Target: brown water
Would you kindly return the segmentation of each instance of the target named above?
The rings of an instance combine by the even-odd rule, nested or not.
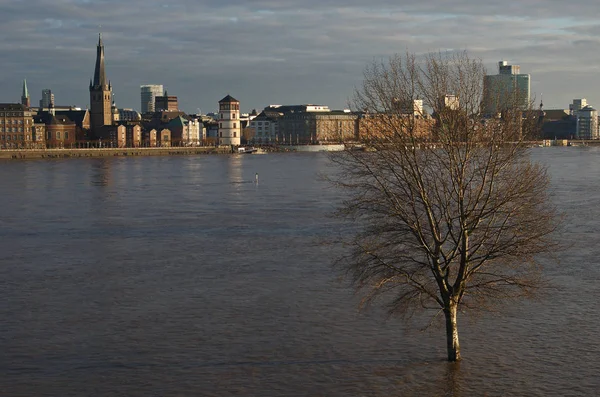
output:
[[[355,297],[328,264],[336,251],[317,244],[339,227],[328,215],[340,197],[315,175],[330,169],[323,154],[278,154],[235,156],[164,157],[8,162],[0,164],[0,396],[235,396],[594,396],[600,389],[599,297],[600,150],[587,148],[535,148],[533,157],[548,165],[553,181],[553,199],[566,210],[567,229],[562,238],[574,244],[557,264],[548,264],[546,274],[557,288],[538,301],[515,304],[500,312],[460,318],[463,362],[459,365],[446,364],[442,329],[418,331],[393,318],[386,322],[377,309],[357,314]],[[252,183],[259,172],[259,184]]]

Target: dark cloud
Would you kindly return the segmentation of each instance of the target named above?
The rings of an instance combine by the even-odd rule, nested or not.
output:
[[[522,72],[532,74],[532,92],[543,93],[546,107],[566,107],[574,97],[587,97],[591,104],[600,104],[595,80],[600,27],[594,19],[600,4],[587,0],[566,5],[557,1],[526,0],[510,3],[487,0],[450,2],[439,0],[420,2],[381,0],[370,1],[308,0],[301,2],[266,0],[164,0],[33,0],[29,1],[5,0],[0,3],[0,25],[4,34],[0,49],[3,67],[0,76],[0,101],[19,101],[22,78],[27,78],[33,104],[38,101],[42,88],[52,88],[59,104],[75,104],[85,107],[89,101],[87,87],[93,71],[97,33],[102,30],[106,51],[107,75],[112,80],[117,106],[139,108],[139,86],[143,84],[164,84],[172,95],[177,95],[184,111],[213,111],[219,99],[229,92],[241,101],[244,111],[270,104],[321,103],[337,108],[345,106],[355,86],[360,84],[364,67],[371,60],[407,51],[419,53],[467,49],[471,55],[482,58],[492,73],[503,58],[520,65]]]

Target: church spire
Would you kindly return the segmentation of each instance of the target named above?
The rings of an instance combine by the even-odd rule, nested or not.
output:
[[[106,86],[106,81],[104,59],[104,48],[101,33],[99,33],[99,38],[97,48],[97,55],[95,69],[94,73],[93,86],[98,89],[98,88],[102,88]]]
[[[25,78],[23,81],[22,93],[21,100],[21,104],[26,105],[24,106],[30,107],[30,98],[28,92],[26,80]]]

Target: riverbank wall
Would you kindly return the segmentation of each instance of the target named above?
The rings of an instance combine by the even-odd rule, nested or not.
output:
[[[30,149],[0,150],[0,159],[36,159],[96,157],[114,157],[137,156],[156,156],[179,155],[221,154],[232,153],[230,146],[224,146],[222,147],[172,147],[150,148],[94,148],[72,149]]]

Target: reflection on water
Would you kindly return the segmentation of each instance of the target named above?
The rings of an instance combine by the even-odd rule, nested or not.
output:
[[[550,298],[512,305],[503,312],[486,315],[475,321],[463,316],[461,332],[463,363],[446,364],[444,330],[414,331],[395,319],[385,321],[376,307],[362,314],[356,311],[357,300],[328,264],[339,251],[318,244],[339,227],[328,215],[341,197],[316,176],[329,170],[328,158],[320,154],[272,154],[261,156],[139,157],[0,163],[0,211],[0,311],[3,321],[0,331],[0,396],[66,395],[353,396],[594,395],[600,386],[600,343],[597,338],[600,270],[595,262],[600,252],[597,238],[600,192],[596,179],[600,172],[599,149],[546,148],[533,151],[534,157],[550,166],[554,200],[568,212],[564,240],[574,247],[545,272],[558,287]],[[253,183],[256,172],[260,174],[260,185]]]

